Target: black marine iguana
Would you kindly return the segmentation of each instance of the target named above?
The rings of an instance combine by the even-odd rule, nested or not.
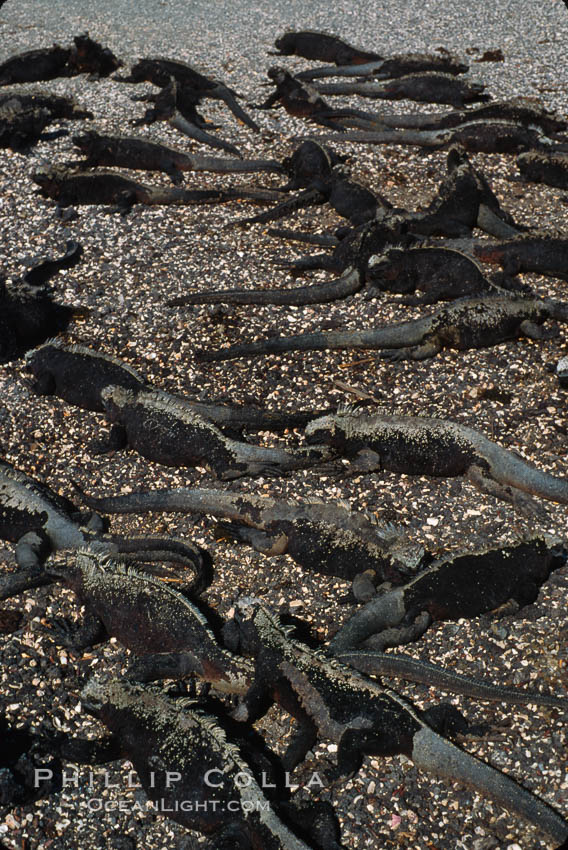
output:
[[[344,83],[315,85],[315,89],[319,94],[340,95],[357,95],[365,97],[383,99],[401,99],[422,102],[449,104],[459,108],[470,102],[489,101],[491,96],[483,93],[485,88],[483,84],[463,80],[451,74],[427,71],[386,80],[380,83]]]
[[[76,550],[89,547],[102,551],[129,554],[136,560],[168,560],[190,566],[196,573],[196,586],[205,587],[209,579],[210,559],[207,553],[198,547],[180,540],[149,536],[124,536],[105,533],[104,521],[96,515],[83,516],[70,500],[56,493],[46,484],[35,480],[5,461],[0,461],[0,538],[16,543],[15,555],[20,570],[0,577],[0,598],[4,599],[26,588],[48,583],[52,580],[42,568],[42,563],[49,554],[62,550]]]
[[[245,304],[303,305],[328,302],[348,297],[366,287],[366,297],[371,298],[382,292],[389,292],[408,295],[399,302],[408,305],[431,304],[441,300],[452,300],[486,294],[505,295],[508,289],[520,294],[527,294],[527,288],[523,284],[506,281],[495,283],[485,277],[479,264],[471,257],[458,250],[435,246],[412,246],[407,248],[396,244],[383,252],[364,259],[362,251],[356,259],[360,261],[356,266],[349,265],[340,277],[329,282],[288,289],[248,290],[215,290],[182,296],[169,302],[170,306],[212,303]],[[329,265],[343,262],[343,257],[351,253],[349,246],[343,244],[347,239],[341,242]],[[307,259],[286,265],[295,271],[314,266]],[[418,289],[423,290],[423,295],[414,297],[409,295]],[[324,260],[314,257],[316,265],[321,265]]]
[[[568,188],[568,152],[545,152],[532,150],[520,154],[517,159],[517,165],[523,177],[528,181],[536,182],[563,189]]]
[[[422,634],[431,622],[475,617],[511,603],[518,609],[535,601],[541,586],[552,572],[566,564],[568,550],[559,540],[546,540],[541,537],[534,537],[514,544],[439,558],[403,586],[381,593],[360,608],[336,634],[329,644],[329,650],[334,654],[341,654],[348,650],[366,648],[379,650],[415,639]]]
[[[19,357],[30,348],[41,343],[47,338],[65,329],[75,315],[82,314],[85,310],[54,302],[46,284],[59,270],[75,267],[82,257],[82,247],[76,242],[71,240],[67,242],[66,251],[61,257],[41,260],[8,285],[0,275],[0,363]]]
[[[167,87],[172,77],[184,89],[190,93],[196,104],[204,97],[223,100],[228,107],[238,119],[256,132],[260,132],[259,127],[239,105],[236,98],[240,96],[221,81],[208,78],[186,63],[180,61],[159,57],[151,58],[141,58],[132,68],[129,77],[115,78],[125,82],[137,83],[148,81],[159,87]]]
[[[276,90],[261,104],[257,104],[253,108],[265,110],[273,108],[277,104],[283,106],[288,113],[294,117],[307,118],[317,123],[335,130],[343,130],[347,126],[361,127],[365,129],[372,129],[374,117],[360,110],[350,109],[334,109],[321,97],[316,88],[307,83],[301,81],[284,68],[276,66],[270,68],[267,73],[269,77],[276,86]]]
[[[95,131],[91,131],[85,134],[74,136],[73,142],[87,158],[84,162],[79,163],[79,167],[84,168],[99,166],[158,171],[162,171],[169,175],[175,184],[179,184],[183,181],[182,172],[211,172],[220,173],[283,172],[284,166],[274,160],[243,160],[201,156],[177,150],[141,137],[114,136],[102,135]]]
[[[318,31],[290,31],[276,39],[274,43],[278,52],[273,52],[268,55],[285,56],[294,55],[313,60],[332,62],[339,66],[363,64],[374,61],[383,61],[383,57],[378,53],[359,50],[338,37]]]
[[[345,178],[343,168],[335,167],[328,175],[316,180],[297,198],[283,202],[262,213],[237,222],[241,225],[275,220],[305,204],[326,201],[341,215],[347,218],[355,225],[377,218],[384,227],[393,216],[400,227],[399,218],[403,218],[406,231],[415,235],[456,237],[470,235],[473,228],[477,227],[500,238],[507,238],[518,235],[523,228],[516,224],[510,215],[504,211],[483,174],[472,166],[463,148],[457,144],[448,151],[447,162],[448,174],[439,187],[438,192],[426,209],[416,212],[393,208],[388,200]]]
[[[114,385],[134,390],[151,388],[145,379],[127,363],[114,356],[79,345],[69,345],[60,340],[54,339],[26,354],[25,367],[34,377],[33,390],[42,395],[55,395],[84,409],[103,412],[105,408],[100,395],[103,388]],[[332,411],[271,411],[263,407],[220,404],[183,397],[182,402],[204,418],[216,424],[223,432],[232,436],[242,436],[243,429],[277,432],[293,428],[304,427],[311,419]]]
[[[474,243],[473,248],[474,255],[484,262],[501,265],[506,276],[511,277],[521,272],[532,272],[561,279],[568,280],[568,239],[555,237],[545,234],[538,234],[532,233],[515,237],[498,243]]]
[[[83,550],[78,553],[75,563],[47,566],[46,571],[51,578],[59,579],[75,593],[86,610],[81,627],[71,629],[61,624],[55,626],[56,640],[76,650],[80,650],[113,636],[136,656],[143,656],[132,663],[126,675],[137,680],[150,681],[160,678],[178,678],[191,674],[225,692],[243,694],[251,686],[253,670],[248,660],[233,655],[219,644],[209,622],[211,612],[206,616],[191,599],[161,580],[134,568],[120,559],[105,553]]]
[[[44,166],[33,173],[32,178],[39,186],[42,195],[57,201],[60,206],[87,204],[115,205],[127,209],[138,203],[149,205],[185,205],[213,203],[222,203],[241,199],[264,203],[280,199],[279,193],[264,189],[245,188],[192,190],[178,187],[155,187],[136,181],[117,172],[101,170],[95,171],[72,169],[66,166]]]
[[[110,386],[100,392],[107,416],[114,425],[109,448],[118,449],[128,446],[150,460],[169,466],[205,466],[218,477],[225,480],[246,475],[279,474],[311,466],[326,460],[328,452],[317,448],[288,450],[264,447],[234,440],[222,433],[216,426],[199,415],[192,406],[182,399],[157,390],[131,390]]]
[[[365,754],[386,756],[403,753],[420,768],[450,780],[461,782],[532,823],[556,840],[564,840],[568,835],[568,823],[554,811],[508,777],[463,751],[433,730],[440,725],[440,707],[436,706],[421,714],[397,694],[335,659],[331,659],[290,637],[287,629],[260,604],[239,624],[243,652],[255,656],[255,683],[234,716],[251,721],[267,710],[267,698],[275,699],[300,722],[300,734],[292,742],[283,760],[286,767],[297,764],[320,735],[338,743],[337,768],[330,772],[330,778],[357,772]]]
[[[325,66],[300,72],[296,75],[298,79],[310,81],[318,78],[351,76],[360,78],[369,77],[376,79],[389,79],[424,72],[435,72],[453,75],[459,75],[468,71],[469,67],[457,57],[445,51],[439,55],[420,53],[411,53],[395,55],[388,58],[371,61],[355,66],[348,64],[341,66]]]
[[[354,143],[414,146],[435,150],[446,149],[457,143],[469,152],[504,153],[518,153],[533,149],[559,151],[566,150],[566,142],[561,145],[554,142],[537,127],[510,121],[485,118],[462,123],[453,128],[431,129],[403,129],[381,128],[375,130],[346,132],[339,137],[330,134],[311,138],[322,143],[329,140]]]
[[[444,419],[380,414],[366,415],[344,410],[309,423],[305,432],[308,443],[327,444],[342,457],[359,458],[367,471],[384,470],[406,474],[445,477],[464,476],[482,491],[511,502],[522,509],[535,510],[534,501],[526,498],[523,493],[568,505],[568,479],[557,478],[490,440],[478,431],[461,424]]]
[[[527,294],[527,287],[520,283],[502,282],[496,283],[488,279],[475,259],[460,251],[440,246],[411,246],[405,249],[396,245],[382,253],[370,257],[367,264],[365,279],[368,297],[373,297],[379,292],[391,292],[407,296],[399,302],[408,305],[431,304],[441,300],[451,300],[485,294],[506,295],[504,287],[514,290],[518,294]],[[411,296],[417,289],[424,293],[420,296]]]
[[[551,335],[540,326],[549,318],[564,323],[568,322],[568,304],[550,299],[518,298],[490,295],[485,297],[459,299],[439,308],[429,316],[388,326],[358,331],[340,331],[308,333],[290,337],[274,337],[246,345],[236,345],[215,351],[197,350],[194,355],[198,361],[218,361],[240,357],[248,357],[292,351],[358,349],[385,350],[380,356],[394,361],[427,359],[436,355],[444,348],[462,350],[487,347],[525,336],[532,339],[543,339]]]
[[[311,810],[295,809],[293,801],[284,807],[267,796],[266,786],[274,789],[276,776],[270,769],[261,779],[256,767],[260,758],[251,749],[250,733],[238,747],[216,715],[206,714],[198,703],[188,700],[174,700],[155,688],[118,680],[105,683],[92,679],[81,693],[81,700],[87,710],[99,718],[111,732],[116,749],[109,758],[129,758],[148,797],[159,802],[170,817],[185,827],[213,837],[206,847],[211,850],[341,850],[336,823],[328,806],[313,803]],[[307,831],[312,833],[305,841],[297,836]],[[191,800],[192,806],[179,804]],[[282,820],[283,808],[286,813],[286,821]]]
[[[211,489],[172,489],[133,493],[122,496],[98,498],[88,495],[78,488],[83,502],[93,509],[111,513],[174,512],[194,512],[212,515],[231,522],[222,526],[229,534],[266,555],[288,554],[303,568],[351,580],[358,574],[370,569],[375,571],[380,581],[386,580],[399,584],[423,565],[426,559],[422,547],[408,540],[401,530],[379,524],[364,513],[350,510],[344,506],[317,501],[295,502]]]

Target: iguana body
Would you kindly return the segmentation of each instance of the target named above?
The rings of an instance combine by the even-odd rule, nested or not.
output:
[[[137,513],[151,511],[194,512],[212,515],[231,522],[230,531],[240,540],[249,544],[266,555],[288,554],[303,568],[351,580],[359,573],[372,568],[382,580],[400,583],[404,575],[414,571],[423,563],[423,550],[405,539],[401,533],[388,527],[382,528],[365,515],[335,504],[315,501],[300,503],[209,489],[182,489],[128,494],[124,496],[97,498],[81,493],[83,501],[94,509],[112,513]]]
[[[452,620],[475,617],[496,609],[512,601],[520,608],[536,600],[540,586],[548,579],[551,572],[566,564],[567,551],[557,540],[550,543],[538,537],[515,544],[440,558],[403,586],[381,594],[359,609],[334,637],[329,646],[334,654],[363,646],[381,648],[396,643],[397,632],[401,638],[407,630],[411,638],[418,636],[411,631],[415,620],[426,612],[427,618],[422,618],[424,627],[431,621]]]
[[[294,117],[305,118],[336,130],[342,130],[347,125],[368,128],[369,122],[373,120],[367,113],[352,109],[334,109],[325,101],[314,87],[307,83],[302,82],[285,69],[276,66],[269,69],[268,75],[276,86],[276,90],[261,104],[256,106],[257,109],[269,109],[278,104],[282,105],[288,113]]]
[[[160,188],[141,183],[116,172],[99,170],[95,172],[70,169],[65,166],[50,166],[40,169],[32,175],[32,179],[39,185],[42,195],[56,200],[62,206],[88,204],[116,205],[126,207],[139,203],[147,205],[186,205],[206,203],[222,203],[237,199],[247,199],[264,203],[279,198],[279,194],[269,190],[241,189],[209,189],[191,190],[178,187]]]
[[[319,736],[337,742],[337,769],[334,775],[350,774],[359,769],[364,754],[388,756],[403,753],[420,768],[451,780],[462,782],[531,822],[556,840],[564,840],[568,835],[568,824],[555,812],[509,778],[457,748],[427,725],[428,711],[422,716],[408,703],[391,690],[289,637],[286,629],[261,605],[241,625],[245,650],[255,656],[256,680],[238,715],[253,719],[265,708],[267,690],[302,723],[302,738],[294,742],[294,759],[290,752],[284,761],[297,762]]]
[[[197,583],[203,585],[210,562],[207,553],[195,546],[179,541],[153,537],[126,537],[103,533],[104,523],[98,516],[83,517],[70,500],[56,493],[44,483],[35,480],[5,461],[0,461],[0,538],[17,543],[15,552],[20,571],[3,576],[0,585],[0,598],[6,598],[26,587],[30,587],[51,582],[41,567],[42,562],[50,553],[62,550],[77,550],[92,546],[102,551],[132,553],[133,558],[162,560],[167,559],[192,566],[197,576]]]
[[[517,158],[517,165],[524,178],[533,182],[544,183],[551,186],[563,189],[568,188],[568,153],[554,152],[526,151]]]
[[[435,356],[444,348],[463,350],[487,347],[524,336],[535,339],[543,338],[542,322],[553,319],[564,323],[568,321],[568,305],[558,301],[502,296],[489,296],[459,300],[443,306],[429,316],[385,327],[352,332],[344,331],[307,333],[292,337],[275,337],[247,345],[238,345],[212,352],[202,351],[196,353],[197,359],[210,361],[294,351],[353,349],[385,350],[384,356],[394,360],[420,360]]]
[[[420,417],[388,415],[367,415],[343,412],[313,421],[306,428],[306,439],[310,442],[327,444],[340,455],[353,458],[361,452],[366,456],[366,467],[406,474],[440,477],[464,476],[485,491],[523,506],[523,493],[568,505],[568,479],[557,478],[486,438],[483,434],[471,428],[449,420]]]
[[[51,48],[38,48],[13,56],[0,64],[0,85],[6,85],[33,82],[87,73],[97,77],[107,76],[121,66],[122,62],[116,58],[108,48],[104,48],[85,33],[74,38],[74,45],[67,49],[55,43]]]
[[[281,172],[284,167],[274,160],[244,160],[202,156],[186,153],[140,137],[118,136],[105,136],[93,131],[73,138],[73,142],[88,159],[80,167],[102,166],[157,171],[163,171],[171,177],[174,183],[182,183],[182,172],[209,172],[222,173]]]
[[[219,645],[207,619],[194,602],[162,581],[127,565],[122,561],[106,554],[80,551],[75,562],[59,567],[48,567],[48,574],[62,580],[74,592],[85,607],[84,626],[65,642],[77,650],[113,636],[136,656],[144,656],[129,669],[129,676],[148,680],[179,677],[191,674],[223,691],[230,693],[244,693],[252,683],[252,669],[250,663],[233,655]]]
[[[204,713],[196,703],[187,700],[175,701],[155,689],[116,680],[106,683],[91,681],[84,689],[81,696],[87,710],[99,717],[112,734],[118,745],[120,755],[130,760],[147,795],[166,807],[166,813],[183,826],[213,837],[215,849],[241,848],[245,850],[310,850],[310,846],[300,839],[278,816],[254,776],[254,771],[237,746],[227,739],[225,731],[216,717]],[[192,806],[178,805],[184,801],[192,801]],[[175,783],[170,780],[174,775],[180,778]]]
[[[114,425],[112,448],[122,448],[128,446],[150,460],[169,466],[207,466],[218,478],[229,479],[246,475],[259,475],[272,471],[283,472],[305,467],[325,459],[325,453],[297,450],[293,452],[277,448],[266,448],[234,440],[223,434],[216,426],[199,416],[192,407],[181,399],[159,391],[141,391],[135,392],[118,387],[107,387],[101,394],[107,416]]]
[[[19,357],[31,348],[42,343],[48,338],[66,329],[74,316],[82,312],[80,309],[54,301],[49,292],[44,289],[36,289],[20,282],[9,286],[0,278],[0,364]]]

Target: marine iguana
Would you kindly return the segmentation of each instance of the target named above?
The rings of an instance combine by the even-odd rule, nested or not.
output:
[[[65,48],[55,43],[51,48],[40,48],[27,51],[9,58],[0,64],[0,86],[47,80],[69,75],[69,68],[68,64],[72,48]]]
[[[455,127],[429,130],[419,129],[381,128],[376,130],[347,132],[341,135],[338,141],[354,143],[416,146],[434,150],[442,150],[459,143],[467,152],[504,153],[517,153],[535,149],[554,150],[566,150],[566,145],[556,144],[537,127],[525,125],[510,121],[483,118],[483,119],[462,123]],[[315,137],[316,141],[338,140],[334,134]]]
[[[141,183],[116,172],[101,170],[95,171],[72,169],[66,166],[53,165],[40,168],[32,174],[32,179],[40,187],[39,191],[44,197],[56,200],[60,206],[87,204],[117,205],[125,210],[138,203],[149,205],[185,205],[228,202],[241,199],[264,203],[280,199],[279,193],[264,189],[188,189],[177,187],[162,188]]]
[[[242,220],[238,224],[247,224],[274,220],[304,204],[306,199],[311,203],[327,200],[339,214],[345,216],[355,225],[377,218],[384,224],[388,224],[389,217],[403,217],[408,233],[425,236],[441,235],[451,237],[470,235],[472,228],[477,227],[500,238],[507,238],[518,235],[521,229],[503,209],[483,174],[472,166],[463,148],[457,145],[449,149],[447,159],[448,174],[441,184],[437,193],[426,209],[416,212],[394,209],[388,200],[353,182],[343,178],[343,171],[338,167],[334,168],[329,177],[314,181],[304,194],[276,206],[258,215]]]
[[[192,544],[173,539],[150,536],[124,536],[105,533],[104,521],[96,515],[83,516],[70,500],[56,493],[46,484],[33,479],[6,461],[0,461],[0,539],[16,542],[15,556],[20,571],[2,576],[0,580],[0,598],[4,599],[27,588],[49,583],[51,580],[41,566],[49,554],[62,550],[76,550],[88,547],[107,552],[130,553],[135,560],[168,560],[190,566],[196,573],[196,585],[200,590],[209,580],[210,558],[205,551]]]
[[[158,579],[132,567],[119,558],[103,553],[81,550],[74,563],[46,566],[49,577],[60,580],[74,592],[85,609],[82,627],[71,629],[56,623],[56,641],[80,651],[111,636],[137,656],[126,675],[137,680],[150,681],[160,678],[178,678],[191,674],[225,692],[244,694],[252,684],[253,668],[247,660],[233,655],[219,644],[209,622],[212,612],[205,615],[190,598]]]
[[[440,55],[420,53],[411,53],[395,55],[387,59],[376,60],[355,66],[348,64],[341,66],[325,66],[300,72],[296,75],[298,79],[310,81],[316,79],[330,77],[355,76],[359,78],[370,77],[377,79],[389,79],[424,72],[435,72],[453,75],[465,73],[469,70],[469,66],[460,61],[458,57],[446,51]]]
[[[326,460],[328,452],[319,448],[287,450],[279,448],[267,448],[234,440],[224,434],[213,424],[202,417],[184,400],[156,390],[131,390],[110,386],[101,391],[101,396],[107,417],[113,424],[110,448],[115,449],[129,447],[150,460],[169,466],[205,466],[219,478],[226,480],[246,475],[283,474],[288,471],[309,467]]]
[[[419,245],[403,248],[396,245],[370,258],[367,263],[365,279],[368,297],[373,297],[379,292],[390,292],[407,295],[399,302],[408,305],[431,304],[441,300],[449,300],[486,294],[505,295],[504,287],[488,279],[475,259],[462,252],[444,247]],[[507,286],[518,294],[527,294],[527,288],[521,284],[512,282]],[[417,289],[424,293],[420,296],[411,296]]]
[[[497,243],[475,243],[472,248],[476,257],[484,262],[501,265],[506,276],[511,277],[521,272],[530,272],[558,278],[568,281],[568,240],[564,238],[559,238],[545,234],[534,233],[528,234],[520,234],[513,238]]]
[[[141,137],[114,136],[102,135],[94,130],[85,134],[73,136],[73,142],[87,158],[84,162],[79,163],[79,167],[86,168],[97,166],[113,167],[166,172],[174,184],[179,184],[183,181],[182,173],[187,171],[220,173],[283,172],[283,165],[274,160],[244,160],[202,156],[187,153],[153,142]]]
[[[426,71],[386,80],[380,83],[343,83],[314,85],[315,91],[321,95],[358,95],[364,97],[395,100],[400,99],[423,102],[449,104],[459,108],[470,102],[489,101],[491,96],[483,93],[486,86],[480,83],[465,81],[450,74],[431,71]]]
[[[148,81],[159,87],[164,87],[168,85],[172,77],[185,89],[192,92],[197,104],[203,97],[223,100],[234,115],[243,123],[256,132],[260,132],[259,127],[243,109],[238,103],[236,98],[240,96],[221,81],[208,78],[186,63],[161,57],[147,57],[139,60],[132,68],[129,76],[115,79],[119,79],[124,82],[131,82],[136,83]]]
[[[351,510],[341,505],[313,500],[302,502],[280,500],[241,493],[231,493],[218,490],[182,488],[133,493],[122,496],[95,498],[78,488],[83,502],[93,509],[113,513],[138,513],[154,511],[193,512],[212,515],[231,522],[221,526],[231,537],[253,546],[255,550],[269,556],[287,554],[303,568],[353,581],[357,574],[372,568],[380,578],[398,584],[406,580],[406,576],[421,568],[428,559],[422,547],[407,540],[402,531],[388,526],[382,526],[364,513]]]
[[[346,125],[372,129],[373,116],[359,110],[349,109],[335,109],[328,104],[313,86],[298,79],[285,69],[275,65],[269,69],[267,74],[276,86],[276,90],[261,104],[254,105],[254,108],[265,110],[273,108],[277,104],[283,106],[288,113],[294,117],[307,118],[317,123],[335,130],[344,130]]]
[[[117,58],[109,48],[103,46],[89,37],[88,31],[74,38],[68,62],[72,74],[88,73],[91,79],[97,79],[106,77],[123,66],[123,62]]]
[[[380,356],[394,361],[427,359],[436,355],[444,348],[463,350],[488,347],[525,336],[531,339],[543,339],[551,334],[540,326],[549,318],[564,323],[568,322],[568,304],[550,299],[518,298],[490,295],[485,297],[465,298],[442,306],[429,316],[393,325],[358,331],[340,331],[308,333],[290,337],[274,337],[246,345],[236,345],[214,351],[197,350],[193,353],[198,361],[206,362],[294,351],[357,349],[385,350]]]
[[[537,536],[513,544],[439,558],[405,585],[380,594],[356,611],[330,642],[329,649],[333,654],[364,647],[381,650],[386,647],[413,640],[423,633],[431,622],[475,617],[496,609],[512,601],[518,609],[537,599],[539,589],[552,572],[566,564],[568,550],[559,540],[547,540]]]
[[[169,83],[165,86],[155,95],[145,95],[138,99],[152,102],[154,106],[146,110],[143,117],[132,122],[134,126],[150,125],[158,121],[165,121],[180,132],[187,136],[211,147],[227,151],[235,156],[240,157],[240,152],[234,145],[207,132],[206,129],[211,129],[217,126],[206,122],[204,118],[197,112],[196,105],[200,102],[194,91],[182,86],[172,77]]]
[[[568,188],[568,152],[545,152],[532,150],[520,154],[517,159],[517,165],[524,178],[529,181],[536,182],[563,189]]]
[[[308,443],[327,444],[341,456],[355,458],[358,454],[368,472],[374,469],[414,475],[445,477],[463,476],[482,491],[511,502],[522,509],[534,508],[533,500],[525,498],[524,493],[568,505],[568,479],[557,478],[490,440],[477,430],[445,419],[381,414],[368,415],[342,410],[336,414],[316,420],[307,426],[305,432]]]
[[[33,49],[11,57],[0,64],[0,86],[12,84],[34,82],[78,75],[82,73],[89,73],[92,78],[105,77],[123,65],[108,48],[104,48],[85,33],[74,38],[74,45],[68,48],[55,44],[50,48]]]
[[[118,680],[106,682],[91,680],[81,693],[81,700],[87,711],[98,717],[110,731],[117,747],[114,758],[124,757],[130,760],[149,799],[159,802],[171,818],[186,827],[212,837],[211,850],[261,850],[341,850],[341,846],[328,828],[322,845],[313,837],[306,842],[298,836],[296,822],[302,820],[304,828],[313,818],[295,814],[286,806],[286,812],[295,825],[291,827],[281,818],[280,807],[268,798],[262,784],[273,788],[273,774],[257,780],[255,766],[258,757],[250,753],[250,741],[237,747],[216,715],[206,714],[197,702],[189,700],[174,700],[155,688]],[[192,806],[179,805],[184,801],[192,801]]]
[[[339,66],[350,65],[358,65],[374,61],[383,61],[383,57],[378,53],[359,50],[338,37],[318,31],[290,31],[279,37],[274,42],[277,52],[269,53],[269,55],[283,56],[296,55],[307,59],[331,62]]]
[[[255,683],[234,715],[240,720],[253,720],[267,709],[267,697],[271,696],[300,722],[300,734],[292,743],[283,761],[286,767],[297,764],[320,735],[338,744],[336,769],[329,772],[330,779],[357,772],[365,754],[386,756],[403,753],[419,768],[447,779],[463,783],[535,825],[544,833],[557,840],[568,838],[568,823],[548,806],[505,775],[460,749],[436,732],[440,717],[439,706],[421,714],[397,694],[335,659],[331,659],[290,637],[287,629],[261,604],[240,624],[243,651],[254,656],[256,672]]]
[[[105,410],[100,394],[105,387],[114,385],[133,390],[151,388],[145,378],[124,361],[114,356],[79,345],[69,345],[60,340],[54,339],[28,353],[25,360],[26,369],[34,376],[33,390],[42,395],[55,395],[84,409],[103,412]],[[228,434],[242,436],[243,430],[266,430],[277,432],[292,428],[303,427],[316,416],[323,415],[332,411],[272,411],[262,407],[219,404],[182,397],[182,402],[204,418],[213,422]]]
[[[0,93],[0,109],[9,104],[15,109],[44,109],[49,112],[53,120],[66,118],[74,120],[94,118],[93,112],[80,107],[72,97],[59,95],[41,90],[30,90],[23,92],[16,90],[11,90]]]

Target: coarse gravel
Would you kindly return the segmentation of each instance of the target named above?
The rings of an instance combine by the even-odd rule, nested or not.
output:
[[[551,370],[566,350],[564,327],[555,340],[514,342],[479,351],[447,352],[422,363],[386,364],[373,352],[309,352],[207,365],[195,361],[193,349],[249,341],[268,335],[393,322],[421,315],[423,308],[405,308],[389,298],[367,301],[361,296],[310,308],[231,307],[224,310],[168,308],[165,302],[192,289],[295,286],[274,261],[310,250],[269,238],[260,226],[237,230],[232,222],[259,210],[242,202],[219,207],[134,208],[126,217],[92,206],[79,207],[77,220],[64,223],[55,216],[55,204],[38,196],[29,175],[42,163],[75,160],[70,137],[87,125],[63,122],[70,135],[38,143],[27,155],[0,150],[0,266],[8,279],[42,256],[57,254],[70,237],[84,245],[84,262],[55,279],[58,300],[88,308],[90,314],[74,323],[64,338],[119,355],[160,387],[191,396],[293,409],[335,405],[369,394],[381,408],[406,414],[448,417],[471,426],[556,475],[568,476],[566,398]],[[0,9],[1,58],[55,41],[65,44],[85,29],[129,64],[142,55],[166,55],[190,62],[258,103],[267,96],[265,70],[276,61],[292,69],[308,66],[303,60],[268,57],[275,38],[287,27],[326,29],[364,48],[391,54],[444,47],[471,61],[470,78],[483,81],[495,97],[529,96],[566,115],[568,11],[560,0],[481,3],[384,0],[380,3],[174,2],[83,2],[79,0],[10,0]],[[345,848],[551,849],[553,845],[490,801],[416,770],[406,758],[367,759],[357,776],[324,789],[320,796],[333,802],[340,817]],[[245,480],[220,486],[273,495],[341,499],[401,526],[434,552],[498,545],[535,531],[567,537],[566,507],[546,503],[547,517],[531,520],[458,479],[438,480],[383,473],[336,480],[309,470],[284,479]],[[0,447],[9,461],[71,497],[71,479],[96,494],[191,484],[218,486],[203,470],[178,470],[157,466],[130,452],[95,457],[87,447],[106,427],[101,416],[33,395],[21,360],[0,367]],[[53,586],[28,592],[8,605],[24,612],[23,628],[0,639],[0,705],[10,718],[38,729],[98,735],[102,729],[83,712],[78,693],[91,674],[125,670],[128,654],[112,641],[81,655],[62,650],[49,633],[54,617],[80,617],[73,595]],[[568,689],[567,616],[568,567],[552,575],[535,602],[516,615],[439,624],[405,651],[462,673],[564,693]],[[191,848],[201,841],[164,817],[143,811],[143,794],[125,788],[127,765],[111,765],[108,789],[95,769],[96,798],[110,810],[98,811],[83,768],[78,788],[70,785],[61,794],[2,814],[0,841],[11,850]],[[355,608],[344,600],[349,587],[336,579],[303,572],[286,556],[269,558],[217,538],[211,519],[174,515],[112,518],[112,530],[166,532],[191,539],[212,551],[216,578],[204,598],[224,616],[241,595],[258,596],[309,621],[315,635],[325,640]],[[568,766],[565,716],[554,710],[484,704],[450,696],[472,722],[489,726],[488,734],[463,741],[464,748],[506,772],[568,817]],[[384,146],[369,148],[341,143],[336,149],[350,153],[353,177],[385,194],[395,204],[413,209],[430,202],[445,172],[445,154]],[[523,223],[559,233],[568,232],[568,202],[562,190],[516,182],[514,156],[476,155],[471,161],[486,174],[504,207]],[[252,113],[263,131],[259,137],[237,123],[222,103],[206,100],[202,111],[246,156],[283,158],[311,127],[281,111]],[[71,95],[96,115],[92,124],[104,132],[132,132],[129,124],[145,107],[130,98],[152,88],[78,77],[32,86]],[[185,185],[279,185],[278,175],[215,176],[186,174]],[[344,223],[324,207],[296,213],[289,226],[323,232]],[[294,777],[306,796],[309,775],[334,759],[334,746],[324,740]],[[281,747],[291,728],[289,719],[272,709],[260,726],[272,746]],[[161,123],[137,132],[178,148],[209,153]],[[396,682],[397,689],[421,708],[440,697],[427,687]],[[566,282],[525,274],[537,293],[564,299]],[[259,435],[266,444],[300,443],[303,435],[294,433]],[[474,62],[486,49],[502,49],[505,62]],[[431,107],[386,103],[388,111],[426,111]],[[133,174],[153,185],[170,185],[167,176]],[[0,551],[6,569],[15,566],[9,546]]]

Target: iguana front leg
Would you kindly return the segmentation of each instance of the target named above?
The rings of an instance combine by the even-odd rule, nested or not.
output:
[[[394,349],[390,349],[380,352],[379,358],[395,362],[406,360],[423,360],[431,358],[437,355],[442,350],[442,345],[437,337],[434,337],[420,345]]]

